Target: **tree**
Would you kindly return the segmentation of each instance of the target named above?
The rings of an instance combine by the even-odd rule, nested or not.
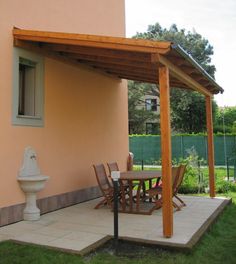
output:
[[[219,108],[216,114],[214,132],[220,132],[225,133],[223,132],[229,133],[233,132],[234,134],[236,131],[236,107],[223,107]]]
[[[173,130],[183,133],[197,133],[202,132],[206,130],[206,120],[205,101],[205,97],[198,93],[180,89],[176,88],[171,91],[171,118],[172,126]],[[214,117],[218,107],[214,100],[212,105],[213,111],[213,117]]]
[[[141,33],[137,33],[133,38],[140,38],[152,40],[157,40],[170,41],[174,43],[179,45],[201,65],[205,71],[209,74],[214,78],[214,75],[216,70],[215,66],[210,64],[211,62],[211,57],[213,54],[213,46],[209,44],[209,41],[203,37],[193,29],[193,32],[187,31],[184,29],[179,30],[176,24],[172,24],[169,29],[161,27],[159,23],[154,24],[156,25],[149,25],[147,32]]]
[[[137,33],[133,38],[141,38],[155,40],[171,41],[179,45],[201,65],[205,71],[213,77],[216,70],[215,66],[210,64],[211,62],[211,55],[213,55],[213,48],[208,41],[195,31],[191,32],[184,29],[179,30],[174,23],[169,29],[161,27],[159,23],[154,24],[156,25],[149,25],[147,32],[141,33]],[[206,128],[205,107],[205,97],[197,92],[193,92],[190,90],[178,89],[171,89],[171,98],[172,126],[175,131],[189,133],[196,132],[204,132]],[[217,105],[213,100],[213,120]],[[141,93],[142,89],[140,86],[139,94],[144,94],[145,90]],[[129,85],[129,90],[134,88],[130,85]],[[138,84],[135,85],[137,90]]]

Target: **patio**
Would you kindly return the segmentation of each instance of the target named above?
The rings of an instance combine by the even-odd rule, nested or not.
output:
[[[123,79],[155,84],[160,94],[160,115],[161,143],[162,171],[163,177],[162,176],[163,191],[162,196],[164,201],[162,211],[163,235],[167,238],[172,237],[174,233],[173,224],[172,191],[172,160],[171,141],[170,106],[170,89],[174,87],[193,90],[205,95],[206,111],[207,143],[208,147],[209,185],[209,191],[210,197],[215,198],[214,159],[213,128],[212,113],[212,98],[214,94],[222,93],[224,91],[207,72],[187,53],[179,46],[167,41],[155,41],[140,39],[133,39],[117,37],[97,35],[80,34],[61,32],[41,31],[13,28],[13,38],[15,47],[32,51],[43,56],[80,68],[82,64],[86,70],[95,70],[104,74],[119,82]],[[91,163],[97,163],[97,160]]]
[[[43,215],[39,221],[31,222],[22,221],[17,223],[0,228],[0,241],[11,239],[23,243],[32,243],[58,249],[83,255],[101,245],[112,237],[113,233],[113,213],[105,207],[95,210],[93,209],[99,199],[97,199],[69,207]],[[161,210],[154,211],[152,215],[119,214],[119,232],[120,238],[132,241],[172,248],[191,249],[197,242],[226,206],[231,203],[231,199],[221,198],[216,198],[185,196],[183,198],[187,205],[180,211],[174,211],[174,225],[175,235],[171,238],[164,238],[162,230],[162,214]]]

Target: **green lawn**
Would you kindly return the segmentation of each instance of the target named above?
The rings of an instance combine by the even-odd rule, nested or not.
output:
[[[236,263],[236,193],[228,193],[227,195],[233,198],[233,204],[227,207],[223,214],[213,226],[210,230],[195,247],[191,253],[171,252],[153,248],[145,248],[137,250],[137,258],[133,256],[131,258],[121,255],[117,256],[104,252],[98,252],[89,256],[81,257],[76,255],[68,254],[47,249],[42,247],[26,245],[19,245],[12,242],[4,242],[0,243],[0,264],[29,264],[43,264],[78,263],[76,264],[85,263],[97,264],[116,263],[123,263],[137,264],[146,263],[150,264],[155,263],[163,263],[167,264],[182,263],[187,263],[191,264],[196,263],[201,263],[214,264],[212,263],[227,264]]]

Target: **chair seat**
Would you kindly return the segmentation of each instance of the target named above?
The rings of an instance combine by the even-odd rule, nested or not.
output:
[[[153,197],[159,194],[162,194],[162,187],[158,186],[159,187],[152,188],[146,191],[149,197]]]

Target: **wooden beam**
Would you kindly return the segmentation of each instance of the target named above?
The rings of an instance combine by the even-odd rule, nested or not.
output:
[[[102,68],[108,70],[113,70],[122,71],[127,71],[127,73],[131,72],[138,74],[144,75],[146,74],[154,76],[154,77],[157,76],[157,67],[153,69],[146,68],[144,67],[139,67],[138,65],[134,66],[136,65],[119,65],[111,63],[101,62],[95,62],[84,60],[77,60],[78,62],[83,63],[87,65],[94,67]]]
[[[73,45],[104,48],[133,51],[152,53],[157,53],[164,54],[170,51],[171,42],[160,42],[141,39],[136,39],[106,36],[102,36],[82,34],[65,33],[57,32],[36,31],[32,30],[23,30],[14,28],[13,31],[13,35],[15,39],[26,40],[31,41],[53,43],[66,44]]]
[[[210,197],[215,197],[215,183],[214,164],[214,149],[213,134],[213,130],[212,111],[212,99],[210,96],[206,96],[206,114],[207,128],[207,132],[208,150],[208,157],[209,175],[209,181],[210,193]]]
[[[160,116],[161,138],[161,150],[162,156],[161,154],[162,164],[162,184],[163,190],[162,188],[163,205],[162,209],[163,221],[163,233],[164,237],[171,237],[173,234],[173,217],[172,194],[172,169],[171,146],[171,139],[170,116],[170,98],[169,75],[169,69],[165,66],[159,67],[159,79],[160,101]]]
[[[142,80],[142,82],[145,82],[145,80],[153,81],[151,82],[154,83],[156,79],[156,76],[148,75],[148,73],[145,77],[145,74],[140,74],[136,72],[130,72],[129,70],[129,72],[125,70],[121,71],[123,70],[106,69],[98,67],[94,67],[97,68],[111,74],[118,76],[123,76],[124,79],[124,76],[128,77],[128,79],[132,80],[132,77],[139,77],[140,80]]]
[[[87,47],[71,45],[61,44],[40,43],[36,42],[36,44],[38,44],[43,48],[47,49],[51,51],[55,51],[68,53],[72,53],[76,54],[77,53],[83,55],[90,55],[108,57],[106,58],[124,59],[132,61],[151,62],[157,62],[158,57],[157,56],[153,56],[153,54],[137,52],[133,52],[121,50],[105,49],[104,47],[103,49],[94,47]]]
[[[194,75],[196,73],[197,76],[199,76],[199,72],[196,71],[196,69],[190,66],[182,66],[180,67],[182,71],[183,69],[183,72],[189,75]]]
[[[140,76],[136,76],[128,75],[130,76],[123,74],[117,75],[118,78],[129,80],[136,81],[142,83],[147,83],[154,84],[154,83],[153,79],[144,78],[138,77]]]
[[[151,63],[159,63],[159,54],[157,53],[153,53],[149,55],[151,55]]]
[[[80,54],[76,54],[72,53],[66,54],[62,53],[63,56],[71,58],[76,59],[82,62],[95,63],[104,63],[119,66],[125,67],[128,66],[141,69],[149,69],[158,71],[157,70],[157,64],[153,64],[145,62],[129,60],[118,58],[109,58],[101,56],[97,56]]]
[[[163,56],[161,54],[159,58],[160,59],[160,63],[161,63],[169,68],[170,71],[173,76],[178,79],[182,82],[186,83],[190,88],[203,94],[206,96],[212,96],[211,92],[206,89],[200,84],[192,78],[179,68],[173,64]]]
[[[171,61],[174,65],[181,66],[185,65],[186,67],[186,62],[183,58],[178,56],[179,57],[175,56],[167,55],[167,59]]]
[[[188,87],[188,86],[183,83],[175,81],[170,80],[170,87],[173,88],[187,89],[192,91],[192,89]]]

